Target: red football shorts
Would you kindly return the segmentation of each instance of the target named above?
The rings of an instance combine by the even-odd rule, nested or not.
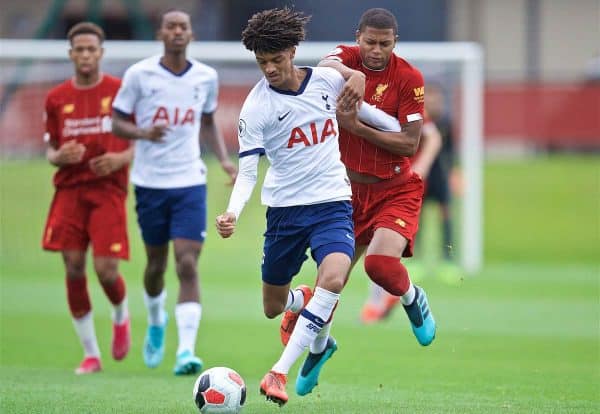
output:
[[[100,184],[87,184],[73,187],[57,189],[51,205],[46,224],[42,242],[42,246],[45,250],[58,251],[72,250],[81,251],[86,251],[91,241],[94,257],[111,257],[123,259],[129,259],[129,247],[127,233],[126,208],[125,209],[126,193],[122,190],[112,185]]]
[[[403,253],[403,257],[411,257],[413,253],[414,238],[418,229],[418,221],[422,205],[424,190],[424,182],[416,173],[412,173],[408,179],[401,176],[372,184],[352,183],[352,203],[356,245],[368,245],[372,239],[376,229],[381,228],[387,228],[395,231],[407,239],[408,243]]]

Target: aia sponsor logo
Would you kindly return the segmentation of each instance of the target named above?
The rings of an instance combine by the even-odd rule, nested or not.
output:
[[[173,108],[169,108],[162,106],[157,108],[152,120],[152,124],[169,125],[176,125],[183,126],[186,124],[194,125],[195,121],[195,111],[191,108],[186,109],[177,107]]]
[[[305,131],[300,127],[296,127],[292,129],[288,142],[287,148],[292,148],[296,145],[310,146],[322,143],[330,136],[337,137],[337,132],[333,121],[330,117],[323,124],[322,128],[319,128],[315,122],[310,123],[307,131]]]

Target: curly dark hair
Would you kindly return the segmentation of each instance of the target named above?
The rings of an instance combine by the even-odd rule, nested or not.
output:
[[[242,33],[242,42],[247,49],[254,52],[259,52],[276,53],[298,45],[300,41],[305,40],[305,24],[309,21],[311,16],[306,16],[301,12],[297,12],[286,7],[282,9],[276,8],[262,11],[255,14],[248,20],[248,24]]]

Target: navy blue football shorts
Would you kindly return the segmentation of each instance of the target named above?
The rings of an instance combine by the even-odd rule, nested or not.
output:
[[[206,203],[206,184],[187,187],[168,189],[157,189],[135,186],[137,218],[144,242],[148,245],[157,246],[166,244],[170,240],[178,238],[203,242],[206,235],[207,208]]]
[[[300,270],[303,263],[307,258],[306,251],[310,247],[312,257],[319,267],[325,257],[332,253],[344,253],[352,259],[354,255],[354,231],[352,219],[352,208],[350,201],[337,201],[318,204],[287,207],[269,207],[266,214],[267,222],[263,254],[262,273],[262,281],[274,285],[287,285]]]

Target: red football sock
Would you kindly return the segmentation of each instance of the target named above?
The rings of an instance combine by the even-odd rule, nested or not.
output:
[[[122,302],[125,297],[126,291],[126,286],[124,280],[121,275],[119,275],[114,281],[105,283],[101,283],[102,288],[112,304],[116,306]]]
[[[70,278],[66,277],[67,299],[72,316],[77,319],[82,317],[91,311],[91,304],[87,288],[87,281],[86,277],[76,278]]]
[[[396,296],[402,296],[407,292],[410,286],[410,280],[407,270],[398,258],[381,255],[369,255],[365,257],[364,264],[365,270],[371,280],[383,288],[389,293]]]

